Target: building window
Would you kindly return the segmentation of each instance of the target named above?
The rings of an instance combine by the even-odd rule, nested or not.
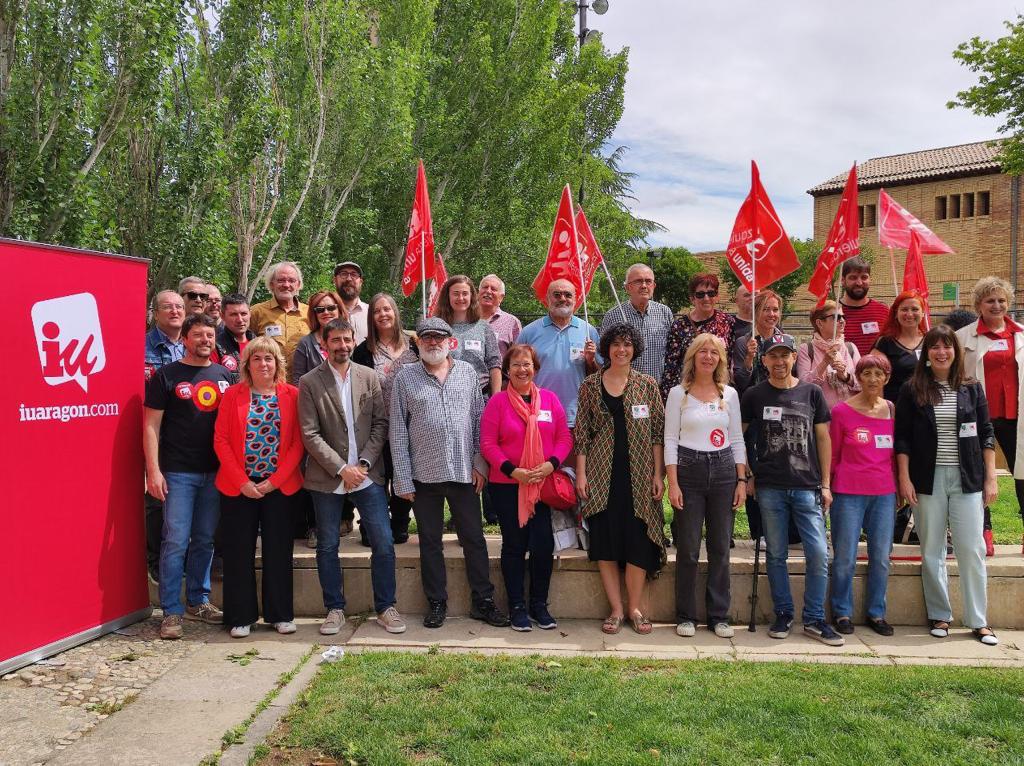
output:
[[[948,199],[948,208],[949,218],[953,218],[956,219],[961,217],[960,200],[960,195],[950,195]]]
[[[876,227],[876,205],[863,205],[863,227],[868,228]]]
[[[947,217],[947,200],[945,196],[939,196],[935,198],[935,209],[934,216],[936,220],[945,220]]]
[[[981,191],[977,193],[976,208],[976,214],[979,216],[988,216],[990,213],[990,191]]]
[[[863,229],[864,225],[864,205],[859,205],[858,208],[858,227]]]
[[[961,208],[962,216],[966,218],[969,217],[974,217],[975,211],[975,197],[974,193],[966,193],[962,195]]]

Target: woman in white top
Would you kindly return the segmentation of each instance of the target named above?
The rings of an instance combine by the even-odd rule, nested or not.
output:
[[[670,390],[666,405],[664,452],[669,484],[669,500],[675,511],[673,525],[678,550],[675,586],[678,636],[689,637],[695,635],[697,619],[696,596],[697,564],[703,526],[707,528],[708,573],[705,600],[708,627],[719,637],[730,638],[734,632],[728,621],[730,606],[730,543],[735,509],[744,502],[746,495],[746,454],[741,425],[740,402],[736,390],[728,385],[728,364],[725,346],[719,338],[709,333],[697,335],[686,351],[680,383]]]

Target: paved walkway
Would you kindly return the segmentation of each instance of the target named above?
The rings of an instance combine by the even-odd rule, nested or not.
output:
[[[197,764],[222,750],[222,738],[249,722],[263,701],[301,668],[298,686],[308,680],[324,644],[337,644],[347,651],[427,651],[434,646],[453,652],[606,656],[688,660],[701,659],[891,665],[944,665],[1024,668],[1024,631],[1000,631],[999,647],[980,645],[966,630],[955,630],[948,640],[935,640],[921,627],[897,627],[895,637],[883,638],[860,626],[844,647],[827,647],[800,634],[799,628],[785,641],[769,639],[764,624],[754,634],[740,627],[732,640],[721,640],[702,628],[694,639],[677,638],[673,625],[657,624],[651,636],[638,636],[626,625],[618,636],[604,636],[596,620],[561,620],[558,630],[523,633],[493,628],[468,618],[451,618],[441,630],[427,630],[412,616],[407,633],[392,637],[374,623],[353,619],[331,642],[318,634],[319,620],[300,620],[297,634],[282,637],[266,626],[255,630],[248,639],[234,640],[217,628],[189,622],[182,642],[162,642],[155,636],[160,619],[156,617],[9,675],[0,682],[0,765],[62,764],[115,766],[119,764]],[[244,762],[245,746],[229,747],[220,763]],[[283,698],[273,717],[287,709]]]

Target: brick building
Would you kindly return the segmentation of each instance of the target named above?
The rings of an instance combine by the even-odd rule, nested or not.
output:
[[[933,313],[944,314],[955,306],[953,301],[943,300],[943,283],[959,284],[959,305],[971,308],[971,289],[980,276],[997,275],[1009,281],[1017,292],[1022,217],[1020,179],[1002,173],[997,158],[998,142],[981,142],[870,159],[858,166],[860,233],[862,250],[873,256],[872,295],[887,302],[895,295],[888,251],[878,243],[878,190],[884,188],[898,203],[917,217],[953,249],[954,254],[924,256]],[[807,191],[814,198],[813,239],[823,243],[833,220],[848,175],[846,170]],[[906,253],[903,249],[894,251],[897,285],[901,284]]]

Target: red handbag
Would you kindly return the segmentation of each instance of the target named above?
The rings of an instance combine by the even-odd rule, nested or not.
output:
[[[574,481],[567,472],[561,469],[557,469],[546,478],[541,488],[539,500],[551,508],[564,511],[575,507],[577,502]]]

